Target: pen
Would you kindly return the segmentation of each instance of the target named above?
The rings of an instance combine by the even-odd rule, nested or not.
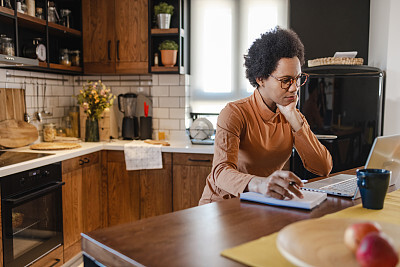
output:
[[[294,186],[295,185],[297,184],[293,181],[290,181],[289,184],[290,185]],[[300,181],[304,184],[308,182],[308,180],[302,180]]]

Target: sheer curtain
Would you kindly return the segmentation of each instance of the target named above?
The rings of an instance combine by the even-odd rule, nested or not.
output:
[[[191,61],[190,104],[192,112],[219,113],[227,102],[235,100],[251,95],[254,89],[245,77],[244,61],[243,56],[254,40],[268,30],[278,25],[287,28],[288,10],[288,0],[191,0]]]

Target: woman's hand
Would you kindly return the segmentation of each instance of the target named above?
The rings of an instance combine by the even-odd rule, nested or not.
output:
[[[300,198],[303,198],[303,194],[301,192],[298,187],[300,186],[304,186],[300,178],[290,171],[286,171],[280,170],[281,171],[276,171],[268,177],[255,177],[251,179],[248,185],[248,190],[252,192],[256,192],[261,193],[269,197],[272,197],[278,199],[282,199],[286,198],[293,199],[293,194]],[[294,184],[290,183],[294,181]]]
[[[294,100],[292,102],[285,106],[278,104],[277,105],[277,106],[282,114],[290,124],[293,129],[295,132],[299,130],[302,126],[303,122],[299,113],[297,112],[296,107],[298,99],[298,95],[296,95]]]

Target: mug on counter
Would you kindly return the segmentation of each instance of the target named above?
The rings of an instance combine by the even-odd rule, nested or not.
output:
[[[391,171],[383,169],[358,169],[357,172],[357,183],[361,195],[363,207],[369,209],[377,209],[375,210],[383,209],[384,204],[384,200],[388,189],[391,173]]]

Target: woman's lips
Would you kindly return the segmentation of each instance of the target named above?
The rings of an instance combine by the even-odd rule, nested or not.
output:
[[[296,97],[294,96],[289,96],[291,97],[287,97],[285,98],[291,101],[294,101]]]

